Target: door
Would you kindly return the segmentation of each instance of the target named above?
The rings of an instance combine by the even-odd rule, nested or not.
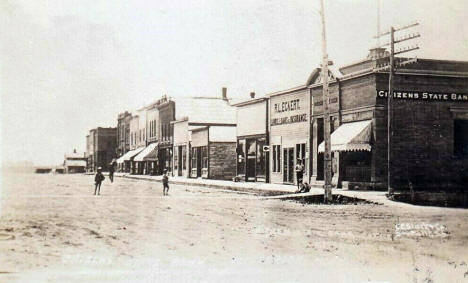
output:
[[[197,174],[196,178],[201,177],[202,162],[201,149],[202,148],[198,147],[196,149],[196,153],[197,159],[196,157],[197,163],[196,161],[197,167]]]
[[[293,147],[291,148],[284,148],[283,151],[283,182],[288,183],[293,183],[294,181],[294,149]]]
[[[175,156],[177,156],[177,173],[176,171],[177,176],[182,176],[182,167],[183,163],[182,152],[182,147],[184,146],[178,146],[176,150]]]
[[[262,138],[257,140],[257,147],[256,168],[256,181],[266,181],[266,162],[267,158],[265,157],[265,153],[263,149],[263,148],[265,144],[265,138]]]
[[[256,140],[254,139],[250,139],[252,140],[247,140],[246,146],[247,150],[247,154],[246,173],[246,181],[255,181],[256,171]]]

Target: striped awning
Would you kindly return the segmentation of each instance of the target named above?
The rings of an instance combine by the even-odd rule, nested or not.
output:
[[[336,129],[331,135],[331,151],[371,151],[370,138],[371,140],[371,128],[372,120],[365,120],[363,121],[347,123],[343,124]],[[323,153],[325,145],[323,141],[318,148],[318,152]]]
[[[155,150],[158,144],[157,142],[156,142],[149,145],[137,155],[135,156],[134,161],[138,161],[140,162],[144,161],[144,158],[148,156],[151,152]]]
[[[117,158],[117,163],[122,164],[120,163],[124,163],[124,161],[128,161],[130,160],[144,149],[146,148],[144,147],[139,147],[139,148],[129,151],[122,156],[118,159]]]

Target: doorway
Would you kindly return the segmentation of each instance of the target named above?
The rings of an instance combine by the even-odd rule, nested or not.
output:
[[[293,183],[294,181],[294,147],[290,147],[292,148],[284,148],[283,151],[283,182],[286,183]]]
[[[248,139],[246,145],[247,152],[246,169],[246,181],[255,181],[256,173],[256,140],[254,139]]]
[[[182,166],[183,162],[182,153],[182,146],[178,146],[176,149],[174,156],[175,156],[175,161],[177,168],[177,176],[182,176]]]

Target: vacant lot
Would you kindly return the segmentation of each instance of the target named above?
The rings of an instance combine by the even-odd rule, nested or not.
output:
[[[92,176],[70,175],[3,174],[2,178],[0,216],[0,281],[81,281],[85,282],[116,281],[202,281],[217,282],[221,280],[231,282],[364,282],[368,281],[391,282],[468,282],[468,210],[410,206],[398,204],[392,206],[370,205],[325,206],[302,204],[290,201],[262,200],[251,194],[242,194],[207,188],[172,186],[169,197],[162,196],[162,184],[117,178],[112,185],[107,178],[102,185],[102,196],[93,196]]]

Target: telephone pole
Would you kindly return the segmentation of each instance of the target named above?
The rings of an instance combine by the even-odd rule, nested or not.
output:
[[[380,46],[380,47],[389,45],[390,49],[389,54],[383,57],[389,57],[389,62],[387,65],[377,68],[376,71],[382,71],[389,70],[389,76],[387,100],[387,177],[387,185],[388,195],[394,195],[394,188],[392,182],[392,165],[393,161],[392,154],[393,130],[393,109],[394,77],[396,68],[405,65],[417,62],[416,58],[401,60],[397,63],[395,63],[395,55],[413,51],[420,48],[417,46],[402,48],[396,51],[395,50],[395,44],[420,37],[419,33],[412,34],[396,39],[395,38],[395,32],[398,31],[407,29],[418,25],[417,22],[397,28],[391,27],[389,31],[377,35],[378,40],[381,36],[389,35],[391,40],[387,43]]]
[[[332,180],[331,171],[332,167],[331,162],[331,148],[330,125],[329,100],[328,70],[328,58],[326,40],[325,15],[324,5],[324,1],[320,0],[321,8],[322,34],[322,74],[323,96],[323,109],[324,131],[324,143],[325,147],[324,156],[324,202],[327,203],[332,202],[332,191],[331,178]]]
[[[387,153],[388,158],[387,161],[387,186],[389,195],[393,195],[394,189],[391,182],[392,180],[392,153],[391,149],[393,134],[393,124],[392,126],[393,118],[393,111],[392,107],[393,103],[393,90],[394,64],[394,29],[392,26],[390,29],[390,42],[389,75],[388,97],[387,102],[387,113],[388,117],[387,122],[387,136],[388,140]]]

